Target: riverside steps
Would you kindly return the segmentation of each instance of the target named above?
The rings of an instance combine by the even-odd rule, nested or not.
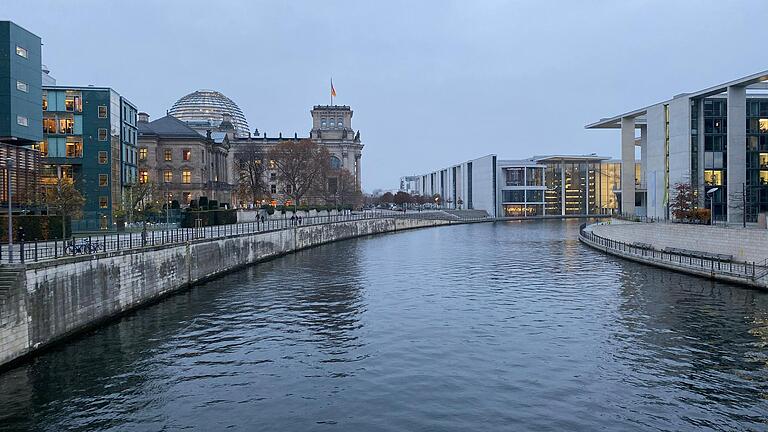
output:
[[[166,241],[153,244],[146,240],[133,246],[94,250],[88,253],[60,256],[50,259],[0,265],[0,368],[6,368],[54,343],[197,283],[254,263],[322,244],[350,238],[411,229],[483,221],[475,218],[467,220],[433,217],[426,214],[412,215],[350,214],[343,217],[308,219],[299,224],[289,221],[279,226],[250,224],[246,226],[209,227],[200,232],[178,231],[161,234]]]
[[[730,228],[724,227],[675,223],[635,222],[613,219],[609,222],[604,222],[581,226],[579,240],[584,244],[612,255],[642,263],[702,277],[762,289],[768,289],[768,251],[765,247],[768,242],[768,230]]]

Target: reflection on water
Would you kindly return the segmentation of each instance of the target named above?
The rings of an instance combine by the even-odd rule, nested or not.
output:
[[[620,261],[587,248],[576,241],[578,223],[560,221],[484,224],[426,229],[348,241],[310,249],[238,272],[172,297],[44,355],[26,365],[0,375],[0,430],[142,431],[147,430],[454,430],[765,430],[768,407],[768,294]]]

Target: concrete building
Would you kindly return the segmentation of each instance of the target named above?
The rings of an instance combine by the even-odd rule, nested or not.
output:
[[[420,176],[416,175],[410,176],[404,176],[400,178],[400,186],[398,191],[402,191],[412,195],[422,195],[420,185],[421,187],[421,180]]]
[[[233,187],[230,168],[229,144],[223,140],[216,141],[210,131],[203,135],[175,117],[168,115],[150,122],[148,114],[138,113],[138,158],[139,170],[138,179],[139,183],[153,182],[169,201],[177,200],[182,206],[188,205],[191,200],[204,196],[222,203],[231,203]]]
[[[91,87],[44,86],[42,94],[42,140],[35,147],[40,150],[43,165],[41,179],[42,186],[54,186],[60,178],[74,181],[77,188],[86,198],[82,220],[73,222],[73,230],[103,230],[112,228],[114,210],[122,209],[124,196],[137,180],[137,111],[134,105],[111,88]],[[38,80],[41,73],[37,70]]]
[[[619,177],[621,162],[594,155],[559,155],[537,156],[521,160],[499,160],[496,155],[490,155],[451,166],[443,169],[419,176],[419,186],[422,196],[440,195],[443,206],[451,208],[484,210],[492,217],[597,215],[613,213],[618,210]]]
[[[689,93],[680,94],[661,102],[602,119],[585,127],[589,129],[619,129],[622,161],[632,161],[640,154],[640,181],[636,183],[634,170],[621,169],[621,210],[624,213],[670,219],[669,201],[674,198],[675,184],[690,184],[696,195],[696,206],[712,209],[713,218],[735,224],[757,220],[757,213],[768,212],[768,72],[765,71]],[[647,203],[646,207],[638,206],[639,202]]]

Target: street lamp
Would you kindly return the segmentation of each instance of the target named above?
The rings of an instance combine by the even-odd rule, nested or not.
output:
[[[713,194],[720,188],[716,187],[710,189],[706,191],[706,194],[709,198],[710,206],[710,220],[712,225],[716,224],[715,223],[714,215],[713,202]]]
[[[10,157],[6,159],[7,183],[8,205],[8,249],[9,263],[13,263],[13,233],[12,210],[12,189],[11,182],[12,180],[11,171],[14,165],[14,160]]]

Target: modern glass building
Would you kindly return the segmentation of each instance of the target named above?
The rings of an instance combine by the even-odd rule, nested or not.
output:
[[[647,205],[641,206],[626,193],[622,198],[622,212],[671,219],[669,204],[674,198],[676,185],[689,184],[696,194],[695,206],[710,209],[715,220],[725,220],[732,224],[756,221],[758,214],[768,212],[768,70],[690,93],[683,93],[663,102],[606,118],[585,126],[589,129],[621,129],[622,161],[634,159],[636,147],[640,147],[641,161],[640,184],[646,188],[635,188],[632,171],[623,170],[621,177],[622,190],[636,191]]]
[[[450,208],[474,209],[485,210],[490,216],[499,217],[554,216],[578,216],[611,214],[620,211],[620,182],[621,162],[594,155],[559,155],[537,156],[522,160],[498,160],[494,154],[419,176],[419,190],[426,196],[440,195],[444,206]],[[636,163],[637,183],[640,188],[640,166]]]
[[[57,184],[59,178],[75,182],[77,188],[86,198],[82,221],[73,221],[73,229],[83,231],[112,229],[114,211],[122,208],[124,195],[137,181],[137,110],[133,104],[110,88],[96,87],[79,87],[45,86],[42,93],[43,138],[35,147],[40,150],[43,165],[41,183],[51,187]]]

